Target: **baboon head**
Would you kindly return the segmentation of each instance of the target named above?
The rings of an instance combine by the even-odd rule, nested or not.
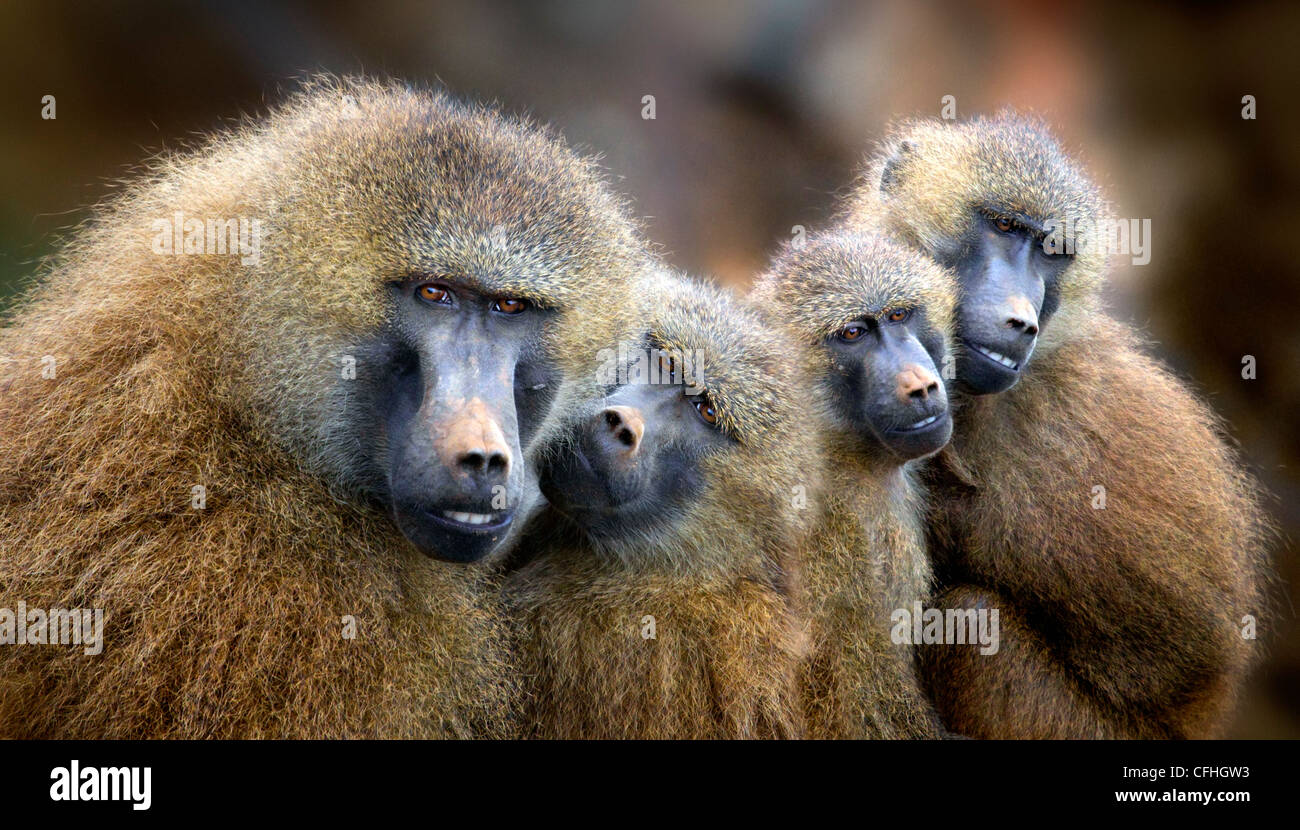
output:
[[[1015,384],[1036,351],[1054,348],[1057,332],[1076,331],[1067,318],[1093,310],[1106,259],[1105,242],[1099,231],[1106,210],[1098,191],[1042,123],[1010,113],[958,123],[931,120],[908,123],[896,129],[870,167],[849,205],[849,218],[873,221],[956,272],[960,293],[955,330],[962,349],[958,361],[958,378],[964,391],[975,394],[998,393]]]
[[[269,144],[272,174],[251,210],[267,224],[261,260],[240,300],[253,350],[241,376],[255,389],[262,420],[309,465],[343,488],[362,492],[382,503],[408,540],[427,555],[451,561],[476,561],[496,548],[537,489],[525,453],[554,408],[565,379],[555,366],[555,350],[574,347],[564,332],[569,315],[586,304],[618,306],[644,254],[621,204],[608,192],[597,169],[548,132],[480,107],[401,87],[347,82],[313,89],[273,119],[267,134],[289,137]]]
[[[541,458],[541,488],[553,507],[588,534],[599,546],[630,560],[694,564],[779,539],[792,538],[802,523],[801,510],[816,491],[820,448],[812,428],[816,418],[804,411],[802,353],[728,292],[671,274],[660,274],[642,286],[648,320],[639,339],[607,351],[606,394],[570,423],[567,439]]]
[[[774,320],[780,320],[799,340],[811,344],[819,360],[817,393],[828,406],[830,421],[838,433],[856,436],[869,447],[882,447],[902,461],[931,454],[942,448],[951,437],[952,425],[943,373],[951,365],[950,346],[954,291],[951,275],[927,258],[874,233],[841,231],[811,235],[799,246],[789,245],[757,282],[749,299]]]

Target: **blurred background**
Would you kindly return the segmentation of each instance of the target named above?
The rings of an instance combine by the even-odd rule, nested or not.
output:
[[[766,0],[743,3],[441,0],[437,2],[204,2],[190,4],[21,2],[0,3],[0,103],[0,304],[5,302],[74,224],[137,164],[160,149],[181,147],[243,113],[261,113],[310,71],[365,72],[445,87],[553,122],[573,143],[600,155],[669,261],[687,270],[743,286],[796,225],[821,225],[860,161],[893,117],[940,114],[943,96],[954,96],[959,119],[1008,105],[1040,112],[1096,174],[1121,216],[1151,219],[1150,264],[1117,258],[1108,297],[1114,315],[1140,325],[1157,343],[1160,354],[1225,417],[1249,464],[1274,495],[1269,505],[1285,535],[1275,552],[1279,575],[1275,607],[1260,620],[1269,656],[1252,679],[1233,737],[1300,738],[1300,629],[1296,615],[1300,528],[1300,272],[1295,255],[1300,226],[1300,4],[1160,5],[979,0],[957,4]],[[1257,379],[1240,377],[1244,355],[1257,358]],[[44,95],[55,95],[56,119],[41,118]],[[1255,96],[1257,118],[1242,119],[1244,95]],[[645,95],[654,95],[655,119],[642,118]]]

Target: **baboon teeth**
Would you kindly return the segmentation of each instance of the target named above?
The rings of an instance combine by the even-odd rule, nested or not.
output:
[[[909,426],[908,429],[914,430],[921,428],[937,421],[939,416],[937,414],[923,419]]]
[[[999,353],[975,344],[969,344],[982,354],[1003,365],[1014,370],[1019,369],[1019,364],[1007,357]]]
[[[491,523],[494,519],[492,515],[450,511],[443,511],[443,516],[448,519],[466,524],[479,525]]]

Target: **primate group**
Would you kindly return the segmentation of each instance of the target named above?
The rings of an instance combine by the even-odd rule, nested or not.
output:
[[[1270,534],[1258,490],[1211,410],[1101,305],[1106,246],[1055,238],[1060,228],[1098,228],[1109,209],[1092,176],[1040,120],[1010,111],[966,120],[901,120],[871,149],[826,225],[784,243],[744,295],[669,268],[603,170],[547,127],[445,94],[383,81],[311,80],[274,111],[153,163],[75,231],[4,321],[0,356],[0,736],[72,738],[1188,738],[1221,735],[1255,654]],[[18,606],[102,610],[101,650],[35,645],[31,618],[15,643]],[[956,620],[997,619],[997,640],[896,637],[898,614],[924,607]],[[260,230],[255,258],[207,238],[241,222]]]

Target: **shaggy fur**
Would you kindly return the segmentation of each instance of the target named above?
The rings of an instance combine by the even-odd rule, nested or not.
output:
[[[825,428],[830,452],[823,509],[815,530],[802,544],[799,558],[808,595],[812,647],[801,674],[809,738],[917,738],[938,736],[937,718],[920,690],[911,646],[892,643],[890,614],[930,595],[931,569],[925,541],[924,493],[916,480],[916,463],[903,464],[877,443],[845,428],[827,411]],[[826,338],[854,320],[877,316],[892,308],[923,309],[932,326],[948,340],[952,322],[954,288],[948,272],[906,248],[880,237],[841,233],[811,236],[802,248],[788,246],[756,284],[749,298],[774,318],[783,321],[794,339],[812,346],[820,361],[813,375],[825,383],[830,376],[832,356],[822,346]],[[827,387],[815,393],[825,401],[833,394]]]
[[[1258,506],[1258,489],[1227,445],[1218,419],[1169,372],[1145,355],[1137,336],[1099,312],[1106,252],[1099,247],[1076,255],[1061,277],[1060,308],[1045,322],[1035,353],[1018,384],[998,396],[959,399],[954,440],[930,471],[933,501],[931,545],[945,592],[935,606],[1001,608],[1001,651],[985,658],[968,646],[934,646],[922,650],[935,703],[950,728],[975,737],[1208,737],[1222,731],[1255,648],[1241,636],[1243,616],[1260,616],[1267,529]],[[884,228],[942,262],[976,206],[989,205],[1045,220],[1108,215],[1095,187],[1041,124],[1009,113],[963,124],[924,122],[903,125],[885,145],[847,206],[845,221],[857,228]],[[1093,509],[1097,485],[1105,487],[1105,509]]]
[[[365,339],[386,324],[386,283],[414,273],[452,274],[494,293],[524,297],[557,310],[556,347],[584,348],[563,325],[566,310],[621,296],[642,255],[632,226],[595,167],[548,132],[493,111],[395,85],[326,80],[313,83],[267,119],[246,125],[192,153],[160,161],[77,236],[0,335],[0,606],[103,608],[106,616],[103,654],[86,657],[78,647],[30,645],[0,647],[0,736],[73,738],[185,738],[502,736],[512,733],[513,682],[506,662],[504,624],[484,569],[428,560],[403,539],[382,508],[384,482],[358,450],[357,433],[380,427],[348,420],[352,383],[340,370],[344,356],[356,355],[358,379],[379,368],[366,362]],[[153,223],[180,211],[192,219],[248,217],[263,222],[260,260],[244,266],[237,255],[155,255]],[[56,359],[56,378],[40,377],[45,354]],[[195,485],[206,487],[206,508],[190,506]],[[356,639],[344,638],[344,615],[356,618]]]
[[[666,275],[645,289],[649,326],[641,333],[663,349],[703,349],[705,385],[719,415],[719,425],[733,442],[702,459],[698,468],[705,481],[701,495],[680,512],[668,511],[654,532],[603,544],[551,511],[540,517],[525,544],[534,545],[536,558],[510,577],[506,592],[523,628],[524,662],[533,692],[527,722],[530,734],[550,738],[739,738],[794,737],[802,732],[794,674],[805,648],[792,555],[807,520],[796,487],[815,505],[822,460],[810,419],[802,411],[799,352],[784,346],[779,336],[725,291]],[[642,637],[647,615],[654,617],[655,639]]]

